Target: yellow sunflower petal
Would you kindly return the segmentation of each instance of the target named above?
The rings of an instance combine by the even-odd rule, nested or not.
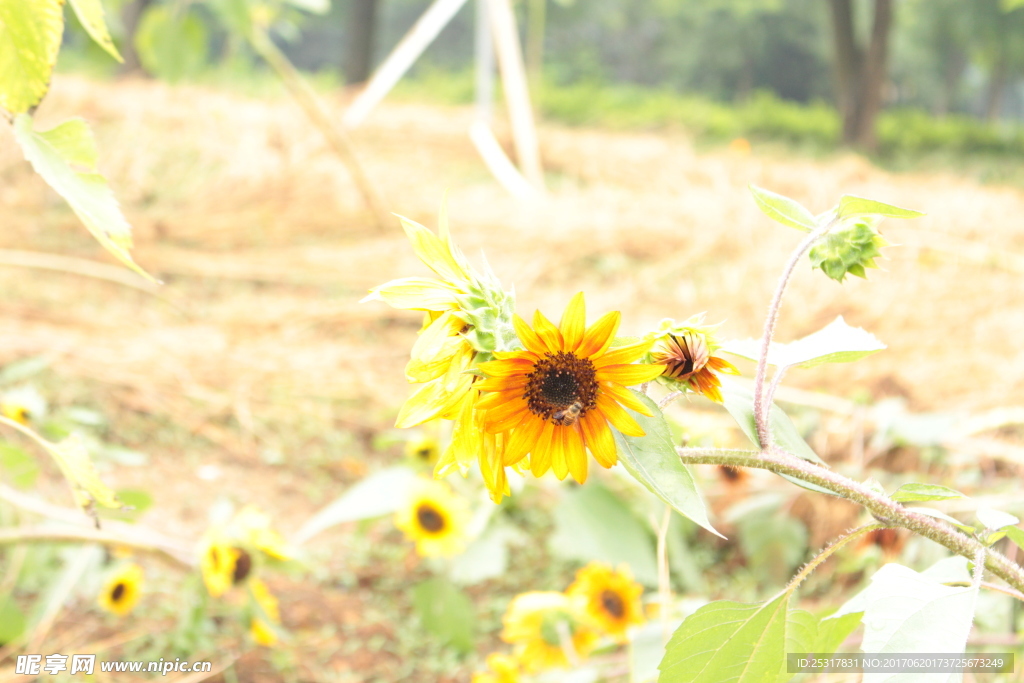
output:
[[[531,471],[535,477],[540,477],[551,468],[553,446],[552,441],[554,437],[555,425],[549,422],[545,421],[540,436],[535,445],[531,450],[530,463],[530,467]]]
[[[576,351],[580,357],[591,358],[602,355],[608,348],[619,326],[621,319],[621,314],[615,310],[601,317],[586,330],[584,337]]]
[[[575,480],[582,485],[586,481],[588,472],[587,471],[588,466],[586,453],[581,435],[576,428],[564,428],[564,434],[565,458],[570,472]]]
[[[495,391],[477,400],[476,407],[479,410],[487,410],[503,404],[513,399],[517,394],[501,391]]]
[[[553,435],[551,443],[551,468],[559,480],[564,480],[568,473],[566,434],[572,429],[560,426],[556,426],[553,431]]]
[[[512,398],[496,406],[487,410],[485,417],[485,421],[489,424],[501,421],[512,415],[517,415],[528,411],[527,402],[521,398]],[[478,401],[478,409],[480,404]]]
[[[526,455],[538,442],[547,421],[537,418],[525,420],[513,431],[504,453],[504,465],[513,465],[522,460]]]
[[[585,332],[585,305],[583,292],[578,292],[571,300],[562,316],[559,327],[564,340],[564,351],[575,352],[583,339]]]
[[[623,365],[611,365],[600,368],[596,371],[596,376],[599,381],[610,381],[626,386],[631,386],[652,380],[662,374],[665,366],[654,364],[650,365],[644,364],[625,364]]]
[[[459,290],[450,284],[429,278],[410,277],[394,280],[370,290],[370,294],[361,301],[381,300],[395,308],[402,309],[441,311],[457,308],[459,304],[455,296]]]
[[[593,360],[595,367],[599,368],[610,365],[626,364],[634,362],[646,353],[652,345],[653,339],[646,339],[628,345],[616,348]]]
[[[737,375],[741,374],[738,368],[728,361],[718,357],[710,357],[706,366],[717,372],[727,374],[733,374]]]
[[[534,363],[528,359],[516,358],[509,358],[509,359],[490,361],[481,363],[476,366],[483,373],[491,377],[501,377],[512,376],[522,374],[529,374],[534,369]]]
[[[477,382],[476,387],[481,391],[496,392],[523,389],[528,385],[528,377],[525,375],[513,375],[502,377],[493,377]]]
[[[448,396],[444,391],[441,382],[441,378],[422,385],[407,399],[401,408],[395,424],[396,428],[408,428],[433,419],[445,408]]]
[[[602,391],[610,395],[618,402],[628,408],[647,416],[652,416],[653,414],[648,407],[626,388],[618,384],[611,382],[602,382]]]
[[[597,406],[600,412],[608,419],[610,423],[624,435],[640,437],[645,435],[644,431],[629,414],[608,395],[599,393],[597,399]]]
[[[513,326],[520,340],[528,351],[542,355],[548,352],[549,348],[541,338],[534,331],[525,320],[516,314],[513,314]]]
[[[529,411],[524,409],[510,414],[494,422],[488,423],[486,428],[489,433],[499,433],[508,431],[519,427],[530,415]]]
[[[467,281],[471,278],[462,266],[456,261],[444,240],[425,227],[402,216],[398,216],[416,254],[423,262],[440,276],[450,281]]]
[[[600,465],[605,468],[609,468],[617,463],[617,451],[613,436],[606,420],[599,412],[590,411],[580,419],[580,424],[586,446]]]
[[[545,345],[548,352],[555,353],[562,351],[564,348],[564,341],[561,333],[556,326],[552,323],[538,310],[534,314],[533,326],[537,334]]]

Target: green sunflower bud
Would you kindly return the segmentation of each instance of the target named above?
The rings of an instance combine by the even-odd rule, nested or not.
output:
[[[813,268],[819,268],[830,278],[842,283],[847,273],[866,279],[866,268],[877,268],[874,259],[882,257],[881,248],[892,245],[876,229],[883,216],[859,216],[854,220],[841,224],[827,234],[811,248],[809,254]]]

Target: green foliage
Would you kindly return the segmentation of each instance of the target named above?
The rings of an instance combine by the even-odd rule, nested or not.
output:
[[[806,232],[814,230],[817,226],[817,222],[813,214],[802,205],[792,199],[752,184],[748,186],[759,208],[770,218],[782,224]]]
[[[60,48],[64,23],[62,0],[0,0],[0,108],[14,114],[21,114],[36,106],[42,99],[49,87],[51,74]]]
[[[908,483],[893,492],[890,497],[893,501],[903,503],[953,499],[966,497],[962,493],[941,485],[914,483]]]
[[[597,560],[616,566],[621,563],[627,563],[638,581],[648,585],[657,585],[657,569],[654,544],[648,530],[619,498],[606,488],[592,481],[585,486],[567,492],[553,512],[555,531],[549,539],[549,549],[555,556],[583,561]]]
[[[39,468],[36,460],[22,449],[12,444],[0,441],[0,480],[10,482],[15,486],[21,488],[27,488],[33,485],[39,473]]]
[[[0,646],[5,645],[14,641],[22,635],[26,626],[26,618],[14,602],[9,595],[5,596],[0,596]]]
[[[678,512],[709,531],[721,536],[713,527],[708,519],[706,508],[697,489],[692,475],[679,458],[663,413],[652,400],[640,392],[629,390],[652,412],[653,418],[626,409],[646,433],[643,437],[626,436],[614,429],[613,432],[620,461],[629,473],[655,495]]]
[[[135,45],[144,68],[150,73],[170,82],[175,82],[197,74],[206,66],[209,38],[205,23],[193,12],[177,11],[168,5],[157,4],[149,7],[142,17],[135,38]]]
[[[915,218],[925,216],[922,212],[899,207],[869,199],[862,198],[850,195],[844,195],[840,200],[835,216],[839,221],[858,216],[873,215],[898,218]]]
[[[450,576],[453,581],[460,584],[472,584],[503,575],[508,568],[509,556],[508,545],[515,535],[510,528],[501,525],[492,525],[468,545],[463,553],[455,557],[452,562]]]
[[[415,585],[412,590],[414,604],[424,629],[429,633],[463,653],[470,652],[474,646],[475,617],[472,603],[467,595],[446,580],[439,578],[434,578]]]
[[[97,152],[94,139],[88,125],[81,119],[69,120],[50,130],[41,132],[33,130],[33,118],[27,114],[20,114],[14,121],[15,138],[35,170],[55,191],[63,197],[98,241],[124,264],[141,275],[152,280],[132,259],[128,251],[132,244],[131,230],[105,178],[97,172]]]
[[[119,62],[124,62],[112,40],[104,18],[104,9],[100,0],[69,0],[81,24],[97,44]]]
[[[875,336],[860,328],[853,328],[846,323],[842,316],[838,316],[833,322],[820,330],[808,336],[786,344],[771,342],[768,355],[768,364],[780,367],[798,366],[802,368],[810,368],[827,363],[848,362],[856,361],[886,348]],[[738,341],[732,341],[723,345],[722,350],[757,362],[759,354],[760,341],[753,339]]]
[[[857,220],[851,221],[832,229],[810,249],[809,256],[813,268],[820,268],[828,277],[842,283],[848,273],[866,279],[866,268],[878,268],[873,259],[881,256],[881,249],[890,244],[882,237],[876,227],[881,218],[866,216]]]

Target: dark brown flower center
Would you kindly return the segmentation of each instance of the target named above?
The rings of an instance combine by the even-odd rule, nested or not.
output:
[[[423,460],[427,460],[431,459],[433,451],[430,447],[423,447],[416,451],[416,456]]]
[[[245,550],[237,549],[239,554],[235,562],[232,577],[233,583],[237,585],[245,579],[250,573],[252,569],[252,558]]]
[[[606,589],[600,594],[601,605],[606,612],[616,619],[620,619],[624,617],[625,613],[625,605],[621,595],[613,590]]]
[[[127,587],[125,583],[119,581],[113,588],[110,595],[112,602],[116,603],[120,601],[127,591]]]
[[[441,531],[445,528],[445,517],[434,508],[426,504],[421,504],[416,511],[417,520],[421,528],[431,533],[437,533]]]
[[[563,411],[577,402],[581,407],[580,416],[584,415],[596,406],[598,387],[595,367],[589,359],[581,358],[570,352],[548,353],[534,365],[534,370],[530,373],[525,394],[530,411],[546,420],[550,420],[554,412]]]

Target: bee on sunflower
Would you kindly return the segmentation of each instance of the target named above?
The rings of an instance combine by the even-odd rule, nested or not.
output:
[[[511,602],[503,618],[502,640],[516,646],[516,657],[526,671],[533,673],[548,669],[565,667],[588,655],[598,639],[598,634],[587,626],[580,600],[560,592],[547,591],[518,594]]]
[[[610,348],[622,316],[617,312],[607,313],[587,328],[583,293],[574,295],[557,327],[538,311],[534,314],[533,327],[517,315],[513,319],[514,328],[525,350],[495,353],[496,360],[479,364],[479,370],[489,377],[478,385],[478,390],[490,392],[476,403],[476,409],[484,411],[483,423],[488,434],[505,435],[503,465],[515,465],[529,455],[529,469],[538,478],[550,469],[562,480],[570,473],[579,484],[587,479],[587,449],[601,466],[609,469],[618,461],[612,427],[628,436],[645,436],[644,431],[622,406],[650,417],[651,411],[625,387],[649,381],[662,374],[665,366],[633,363],[648,351],[653,341],[648,339]]]
[[[467,527],[470,520],[470,512],[465,500],[454,493],[445,482],[424,479],[413,491],[407,502],[396,512],[395,525],[403,531],[408,539],[415,542],[417,554],[424,557],[453,556],[462,552],[467,542]]]
[[[112,574],[105,583],[98,597],[98,604],[104,610],[121,617],[125,616],[133,610],[141,595],[141,588],[143,580],[143,570],[139,565],[133,563],[124,565]]]
[[[585,614],[595,629],[620,643],[627,642],[627,631],[630,626],[644,623],[644,618],[640,598],[644,588],[634,581],[629,569],[624,564],[614,571],[610,566],[597,562],[592,562],[577,572],[575,580],[566,590],[568,596],[577,596],[585,601]]]
[[[722,403],[721,382],[717,374],[739,374],[739,370],[728,361],[713,354],[722,347],[713,334],[719,325],[703,325],[704,313],[692,317],[681,324],[669,318],[662,321],[657,332],[653,333],[654,343],[646,360],[664,367],[659,381],[672,389],[698,393],[717,403]]]

